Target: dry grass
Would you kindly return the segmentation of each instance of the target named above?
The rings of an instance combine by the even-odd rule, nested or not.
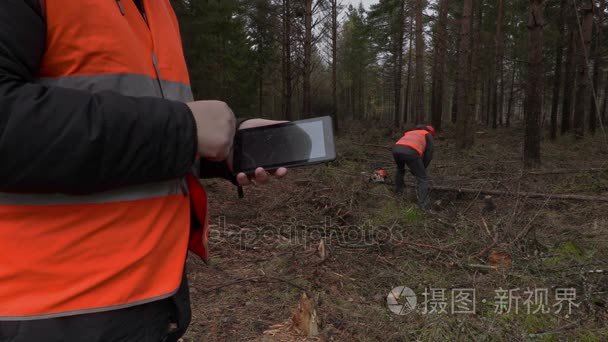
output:
[[[434,191],[432,200],[442,200],[435,214],[419,212],[413,202],[414,191],[410,188],[407,196],[398,198],[392,194],[390,186],[370,184],[360,175],[380,165],[393,173],[392,158],[387,148],[397,136],[388,130],[353,127],[339,139],[339,159],[331,165],[293,171],[287,180],[264,187],[246,189],[246,199],[238,200],[233,187],[220,181],[208,183],[214,220],[211,263],[208,267],[194,259],[188,260],[194,319],[185,341],[216,341],[259,340],[265,330],[288,319],[304,289],[316,299],[324,330],[320,339],[343,341],[475,340],[484,341],[548,341],[569,340],[608,341],[608,276],[604,273],[586,273],[591,270],[608,268],[608,203],[529,199],[513,195],[492,198],[497,208],[495,212],[483,213],[484,197]],[[455,150],[453,136],[447,135],[438,140],[436,155],[430,169],[434,184],[519,192],[571,193],[608,196],[608,171],[553,174],[530,174],[521,168],[520,156],[522,137],[514,130],[478,133],[476,148],[462,154]],[[476,288],[478,300],[476,315],[426,315],[415,313],[405,316],[394,315],[386,308],[386,294],[398,285],[410,286],[417,294],[419,302],[424,288]],[[569,318],[564,314],[495,314],[494,289],[535,288],[573,287],[577,289],[579,306]],[[567,139],[543,144],[544,170],[601,168],[608,159],[607,151],[598,137],[576,145]],[[513,266],[507,271],[490,272],[477,266],[486,264],[489,253],[497,247],[513,259]],[[315,252],[320,239],[325,239],[331,256],[322,262]]]

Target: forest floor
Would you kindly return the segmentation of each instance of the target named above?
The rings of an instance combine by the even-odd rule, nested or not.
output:
[[[184,341],[320,341],[472,341],[608,341],[608,144],[601,134],[574,144],[571,137],[543,143],[543,166],[532,172],[521,169],[522,129],[478,129],[475,148],[466,152],[457,151],[451,129],[437,139],[435,157],[429,169],[434,186],[504,191],[487,200],[483,192],[462,193],[442,190],[432,191],[433,213],[418,211],[412,186],[404,197],[394,195],[390,184],[371,183],[362,175],[379,166],[388,169],[391,178],[395,171],[389,147],[399,136],[397,131],[353,126],[338,138],[338,159],[331,164],[291,171],[287,179],[262,187],[245,188],[245,199],[237,199],[235,188],[223,181],[207,182],[212,212],[211,259],[209,265],[190,257],[189,266],[193,320]],[[289,323],[304,291],[314,300],[320,325],[320,337],[305,339]],[[387,306],[387,294],[397,286],[410,287],[417,295],[417,309],[404,315],[393,314]],[[522,192],[589,195],[598,199],[564,199],[525,196]],[[318,250],[322,239],[328,256],[322,258]],[[466,300],[475,294],[475,308]],[[408,173],[406,181],[415,181]]]

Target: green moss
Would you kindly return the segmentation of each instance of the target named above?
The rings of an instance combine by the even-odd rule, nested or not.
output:
[[[590,331],[582,329],[578,333],[577,337],[576,338],[577,341],[590,342],[595,342],[604,341],[608,340],[608,328],[603,328],[603,329],[592,331]]]
[[[558,340],[558,338],[556,336],[552,335],[544,335],[540,337],[534,339],[534,341],[541,342],[557,342]]]
[[[571,258],[577,260],[581,260],[584,256],[584,252],[576,243],[572,241],[568,241],[557,248],[556,251],[559,255],[565,258]]]
[[[573,241],[568,241],[563,243],[557,247],[553,250],[553,256],[544,260],[545,265],[550,266],[559,266],[559,265],[571,262],[582,262],[592,258],[596,251],[590,250],[586,251]]]
[[[523,326],[528,333],[537,333],[548,330],[552,327],[552,323],[549,315],[539,314],[529,314],[531,315],[524,314],[522,322]]]
[[[603,340],[599,337],[590,332],[582,332],[584,333],[580,333],[577,337],[577,340],[581,342],[599,342]]]
[[[415,207],[411,207],[406,210],[404,217],[404,220],[409,223],[420,223],[422,220],[422,216],[419,210]]]
[[[424,220],[424,216],[416,206],[411,204],[396,200],[397,201],[387,200],[374,212],[371,221],[373,224],[385,226],[390,226],[394,223],[405,225],[421,224]]]
[[[427,317],[426,324],[412,332],[418,341],[448,341],[454,338],[454,331],[449,325],[451,322],[448,320],[438,320],[435,318]]]
[[[605,173],[600,173],[580,172],[555,183],[552,188],[553,191],[559,193],[576,193],[581,192],[600,193],[608,189],[608,181]]]

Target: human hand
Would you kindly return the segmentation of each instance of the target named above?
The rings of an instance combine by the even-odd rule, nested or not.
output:
[[[233,112],[226,103],[219,101],[195,101],[187,104],[193,114],[197,126],[198,148],[198,153],[200,157],[213,161],[219,161],[226,160],[231,154],[236,128],[236,119]]]

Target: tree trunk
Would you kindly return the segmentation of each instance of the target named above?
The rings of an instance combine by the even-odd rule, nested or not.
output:
[[[499,101],[498,91],[499,87],[497,79],[501,79],[502,71],[502,58],[503,42],[504,40],[502,36],[503,27],[503,0],[497,0],[497,14],[495,38],[494,40],[495,44],[495,48],[494,75],[492,83],[492,102],[491,106],[492,116],[492,128],[495,129],[497,128],[499,112]]]
[[[576,40],[578,53],[577,82],[574,118],[574,123],[575,139],[581,139],[584,137],[585,129],[585,121],[587,109],[589,86],[589,69],[587,61],[587,56],[589,56],[593,21],[593,0],[579,0],[580,7],[579,8],[582,20],[582,35],[580,31]]]
[[[332,12],[332,115],[334,126],[335,132],[338,132],[339,128],[338,113],[338,107],[337,84],[337,59],[338,37],[337,31],[338,29],[338,8],[337,4],[338,0],[331,0]]]
[[[504,98],[505,94],[504,69],[504,50],[503,48],[501,56],[500,69],[500,87],[498,101],[498,122],[499,126],[503,126],[504,122]]]
[[[584,201],[603,202],[607,202],[608,198],[604,196],[581,195],[577,194],[561,194],[549,193],[527,192],[518,192],[495,190],[489,190],[473,188],[463,188],[450,186],[434,185],[433,188],[434,191],[447,191],[456,192],[462,194],[469,194],[478,196],[481,194],[485,195],[506,196],[516,196],[524,198],[539,198],[549,200],[549,199],[556,200],[569,200]],[[406,183],[409,186],[415,186],[415,184]]]
[[[410,95],[411,78],[412,62],[413,39],[414,27],[414,23],[413,18],[411,18],[410,25],[409,43],[408,56],[408,61],[406,81],[406,89],[405,94],[404,105],[403,122],[409,122],[408,117],[410,102],[409,103]]]
[[[304,41],[303,78],[303,117],[308,118],[312,116],[311,101],[311,86],[312,64],[312,26],[313,14],[312,12],[313,0],[304,0],[304,20],[305,24]]]
[[[470,61],[471,57],[471,30],[472,0],[464,0],[460,32],[460,39],[458,75],[458,81],[456,85],[464,90],[458,92],[458,123],[458,137],[457,146],[461,149],[467,149],[473,146],[474,142],[473,122],[472,118],[473,114],[470,109],[469,104],[468,97],[474,95],[469,93],[472,88],[473,79],[471,71],[471,65]]]
[[[529,5],[529,11],[528,28],[529,32],[528,57],[528,77],[526,91],[525,118],[524,157],[524,165],[527,167],[538,167],[541,162],[540,148],[541,134],[540,120],[542,111],[542,105],[541,101],[542,93],[542,63],[543,31],[544,22],[543,15],[543,0],[530,0]]]
[[[357,119],[357,115],[356,114],[357,112],[355,106],[353,93],[354,89],[353,85],[352,85],[348,87],[348,101],[350,108],[351,115],[352,119]],[[359,115],[364,114],[366,113],[359,113]],[[352,75],[351,78],[352,80]]]
[[[485,104],[484,103],[486,109],[485,114],[485,123],[486,127],[490,127],[492,124],[492,118],[494,114],[494,112],[492,109],[493,91],[494,83],[496,82],[490,79],[488,81],[488,86],[489,90],[488,91],[487,96],[484,100]],[[490,72],[490,78],[494,78],[493,72]]]
[[[489,87],[490,89],[488,93],[487,102],[488,102],[487,106],[486,119],[485,121],[486,127],[496,128],[494,124],[495,120],[494,120],[496,112],[493,108],[492,104],[494,103],[494,92],[496,81],[495,71],[492,67],[488,73],[489,75]]]
[[[516,68],[515,64],[513,64],[512,69],[511,86],[507,112],[506,117],[506,128],[510,127],[511,122],[512,110],[512,106],[514,98],[515,77],[516,73]]]
[[[419,124],[425,121],[425,90],[424,84],[425,80],[424,65],[424,54],[425,46],[423,36],[423,22],[424,0],[416,0],[416,74],[416,118],[415,122]]]
[[[283,47],[282,62],[283,94],[282,111],[284,119],[290,121],[294,119],[292,114],[291,103],[292,96],[291,57],[291,13],[290,0],[283,0],[283,41],[282,43]]]
[[[459,90],[460,85],[459,82],[461,77],[459,71],[460,56],[461,54],[460,50],[461,41],[461,37],[460,32],[462,25],[462,17],[456,20],[456,24],[453,31],[458,31],[456,46],[456,52],[454,55],[452,62],[453,67],[449,68],[452,70],[451,75],[454,81],[452,95],[451,122],[455,124],[458,120],[458,102],[460,97]]]
[[[459,97],[458,84],[458,80],[454,86],[452,97],[452,103],[451,120],[452,124],[457,122],[458,112],[458,105]]]
[[[484,117],[483,117],[485,112],[486,114],[488,109],[485,100],[488,96],[489,86],[489,79],[485,76],[482,80],[481,87],[482,90],[481,95],[480,107],[481,106],[480,112],[480,116],[479,120],[487,124],[486,118]]]
[[[569,7],[569,0],[561,0],[560,10],[557,21],[558,35],[558,40],[556,48],[555,57],[554,77],[553,92],[551,114],[551,119],[550,136],[551,140],[555,140],[557,135],[558,108],[561,85],[562,67],[563,53],[564,47],[563,45],[567,38],[564,21],[565,12]]]
[[[437,131],[441,130],[444,96],[445,58],[446,60],[447,47],[447,26],[448,4],[448,0],[440,0],[439,7],[439,15],[436,29],[436,33],[434,43],[435,48],[433,70],[432,94],[432,98],[431,102],[432,106],[431,112],[433,125]]]
[[[394,127],[400,127],[400,111],[402,87],[403,67],[403,54],[405,23],[404,25],[405,17],[405,0],[401,0],[400,7],[398,14],[398,25],[395,42],[394,51],[395,60],[394,85]]]
[[[606,116],[608,104],[608,80],[606,80],[604,88],[603,99],[602,107],[601,112],[601,121],[603,125],[606,125],[606,122],[607,116]]]
[[[469,68],[471,75],[468,91],[469,91],[469,95],[467,95],[470,114],[471,128],[471,137],[474,137],[473,127],[477,123],[478,111],[477,105],[478,95],[478,86],[480,82],[481,76],[482,55],[480,49],[482,38],[483,11],[482,0],[474,0],[473,5],[471,31],[477,33],[477,36],[471,35],[471,40],[470,44],[471,53],[469,61],[470,65]]]
[[[589,122],[589,129],[592,136],[596,131],[596,123],[598,119],[599,108],[598,103],[599,89],[601,88],[602,74],[602,55],[601,51],[603,39],[603,34],[602,30],[604,23],[604,12],[606,8],[605,0],[600,0],[597,17],[598,21],[596,38],[594,50],[594,59],[593,82],[593,89],[591,93],[591,102]]]
[[[575,58],[575,44],[576,36],[575,32],[577,32],[576,25],[570,15],[569,22],[569,40],[566,55],[566,62],[564,86],[562,109],[561,134],[564,134],[569,132],[571,128],[571,121],[573,105],[572,104],[576,71],[574,62]]]

